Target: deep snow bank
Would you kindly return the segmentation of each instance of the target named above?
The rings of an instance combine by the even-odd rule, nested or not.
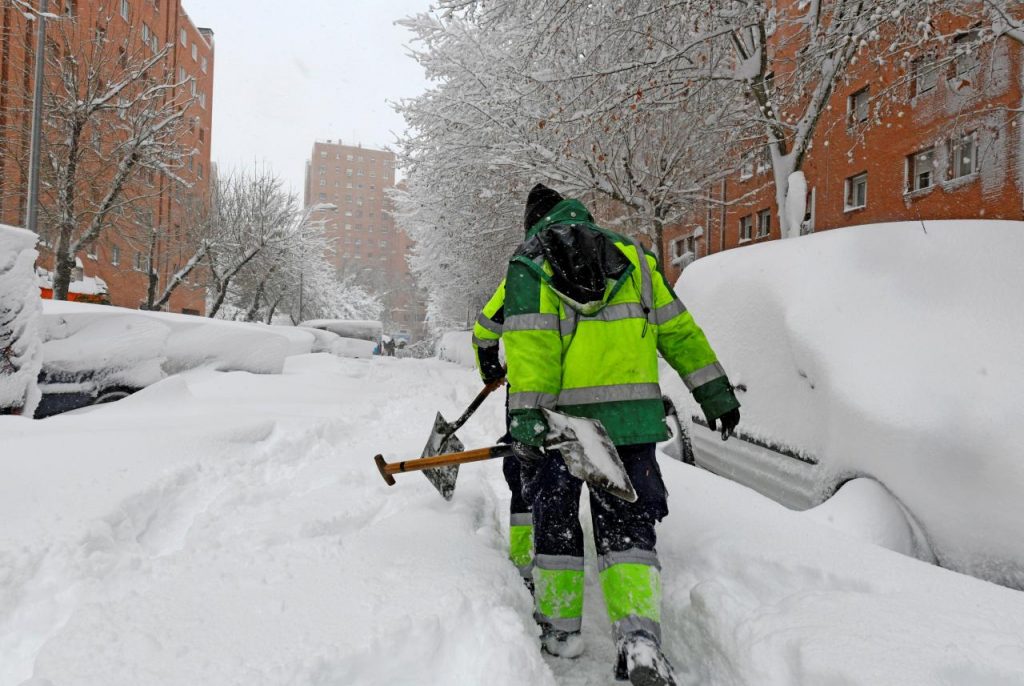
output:
[[[790,445],[821,458],[821,488],[830,488],[844,475],[868,475],[882,482],[919,520],[942,565],[1024,588],[1024,538],[1019,534],[1024,517],[1024,367],[1024,308],[1018,303],[1024,288],[1024,223],[998,221],[936,221],[855,227],[716,254],[692,264],[676,288],[715,347],[734,384],[744,385],[742,430],[761,438]]]

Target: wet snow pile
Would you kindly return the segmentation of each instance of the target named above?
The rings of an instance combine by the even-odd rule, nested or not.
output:
[[[475,371],[433,360],[382,358],[358,360],[317,354],[289,357],[280,375],[198,370],[165,379],[124,400],[41,421],[0,416],[0,684],[13,686],[225,684],[268,685],[610,685],[613,651],[590,548],[584,631],[588,651],[577,662],[541,657],[528,594],[507,557],[508,493],[496,461],[462,466],[454,500],[446,503],[420,474],[400,474],[396,487],[385,486],[372,461],[377,452],[391,460],[419,456],[437,410],[451,420],[469,404],[481,385]],[[1024,684],[1024,594],[941,569],[868,545],[705,472],[662,459],[672,512],[659,527],[665,598],[665,645],[685,684]],[[458,434],[469,448],[490,444],[503,430],[501,398],[491,398]]]
[[[863,226],[752,246],[701,259],[686,270],[676,289],[713,344],[733,383],[741,387],[742,431],[762,439],[792,447],[820,458],[823,489],[847,475],[867,475],[880,481],[915,515],[941,565],[1024,588],[1024,497],[1024,435],[1017,428],[1024,424],[1024,313],[1019,301],[1024,288],[1024,222],[980,221],[914,222]]]

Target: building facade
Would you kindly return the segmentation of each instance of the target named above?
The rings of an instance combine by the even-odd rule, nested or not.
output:
[[[979,43],[976,18],[949,16],[937,19],[939,33],[952,37],[945,46],[907,53],[881,67],[866,58],[853,65],[837,84],[818,122],[812,142],[801,169],[806,180],[806,211],[795,230],[804,233],[879,222],[974,218],[1024,220],[1024,128],[1020,110],[1024,97],[1024,45],[1008,37]],[[683,223],[666,228],[664,251],[667,272],[674,280],[692,260],[721,251],[781,238],[776,190],[770,156],[763,144],[730,151],[720,168],[735,170],[704,181],[704,196]],[[795,61],[800,45],[770,46],[769,54],[780,63]],[[803,11],[795,1],[779,4]]]
[[[183,167],[173,170],[176,180],[167,173],[139,170],[131,179],[123,208],[111,217],[111,224],[90,247],[78,253],[71,297],[105,283],[107,300],[114,305],[136,308],[146,303],[150,268],[158,275],[157,286],[161,289],[190,256],[186,236],[194,206],[208,197],[210,176],[214,64],[213,30],[194,26],[180,0],[115,0],[103,4],[82,0],[48,0],[47,49],[49,56],[94,55],[90,42],[99,39],[121,52],[122,66],[130,65],[130,57],[154,54],[168,46],[168,51],[161,63],[152,67],[175,82],[174,96],[192,98],[186,114],[187,126],[177,144],[188,153]],[[0,147],[0,223],[23,226],[27,196],[28,131],[34,82],[35,22],[27,20],[24,12],[6,0],[0,6],[3,46],[0,55],[0,131],[5,132]],[[206,312],[202,269],[194,271],[173,293],[164,310],[197,314]],[[39,273],[52,272],[54,228],[40,211],[38,230],[40,241]],[[108,139],[94,133],[89,143],[101,154],[119,143],[115,134]],[[48,65],[45,89],[60,88],[60,78]],[[40,204],[48,203],[45,173]],[[102,185],[93,178],[83,178],[82,193],[86,184]]]
[[[397,227],[391,214],[387,191],[395,187],[395,156],[392,152],[344,144],[340,141],[315,141],[310,159],[306,165],[304,201],[307,208],[320,204],[333,205],[336,209],[322,211],[313,215],[324,220],[328,237],[333,239],[334,251],[331,257],[340,275],[354,274],[362,284],[381,297],[384,305],[383,321],[386,333],[411,341],[419,340],[424,334],[425,305],[417,290],[406,259],[413,245],[407,235]]]

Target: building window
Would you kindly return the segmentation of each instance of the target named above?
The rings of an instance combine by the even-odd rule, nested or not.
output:
[[[180,41],[181,45],[187,47],[188,43],[187,36],[187,32],[185,28],[180,29]]]
[[[322,187],[326,186],[326,179],[321,178],[319,181],[319,185]]]
[[[970,31],[956,36],[953,41],[954,54],[953,71],[954,78],[968,80],[977,67],[978,31]]]
[[[207,57],[203,56],[201,59],[201,69],[203,73],[208,73],[208,61]]]
[[[938,71],[934,55],[929,54],[921,57],[913,62],[914,97],[928,92],[934,89],[937,83],[938,75]]]
[[[739,241],[742,242],[751,240],[752,228],[752,215],[746,215],[740,219],[739,230]]]
[[[949,146],[951,166],[951,172],[950,177],[954,179],[968,176],[974,173],[976,169],[976,145],[974,133],[950,141]]]
[[[197,61],[198,59],[197,44],[193,43],[191,47],[191,54],[193,61]]]
[[[326,151],[322,151],[320,152],[320,156],[322,159],[326,159],[327,157],[327,153]]]
[[[326,193],[319,193],[318,195],[318,199],[321,201],[325,201],[327,198]]]
[[[353,155],[349,154],[347,155],[346,156],[346,161],[353,161]]]
[[[204,172],[202,163],[199,163],[197,167],[197,175],[199,179],[203,179],[203,174]]]
[[[385,240],[380,240],[379,243],[379,247],[384,248],[388,247],[387,246],[387,241]]]
[[[112,265],[117,267],[120,263],[120,249],[117,245],[111,247],[111,256],[110,260]]]
[[[95,242],[89,246],[86,251],[86,255],[88,259],[97,260],[97,251]]]
[[[758,212],[757,217],[757,237],[765,237],[770,234],[771,224],[771,209],[765,209]]]
[[[908,186],[911,192],[927,189],[934,184],[934,149],[932,148],[916,153],[908,158],[908,165],[911,175]]]
[[[770,147],[766,145],[761,149],[756,162],[757,169],[756,170],[758,174],[763,173],[771,169],[772,165],[771,151]]]
[[[748,151],[742,154],[740,172],[740,180],[745,180],[751,178],[754,173],[754,156],[752,152]]]
[[[120,16],[127,21],[130,17],[130,4],[129,0],[120,0]]]
[[[849,96],[848,101],[849,124],[852,126],[867,121],[869,114],[869,88],[865,87]]]
[[[845,184],[845,210],[847,211],[866,207],[867,185],[867,173],[863,173],[846,179]]]
[[[136,252],[133,268],[137,271],[148,273],[150,272],[150,262],[149,257],[141,252]]]

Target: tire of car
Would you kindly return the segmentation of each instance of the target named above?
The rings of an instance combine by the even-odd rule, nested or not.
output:
[[[126,387],[112,387],[101,390],[97,395],[95,399],[91,404],[95,405],[113,402],[120,400],[134,393],[137,389]]]

